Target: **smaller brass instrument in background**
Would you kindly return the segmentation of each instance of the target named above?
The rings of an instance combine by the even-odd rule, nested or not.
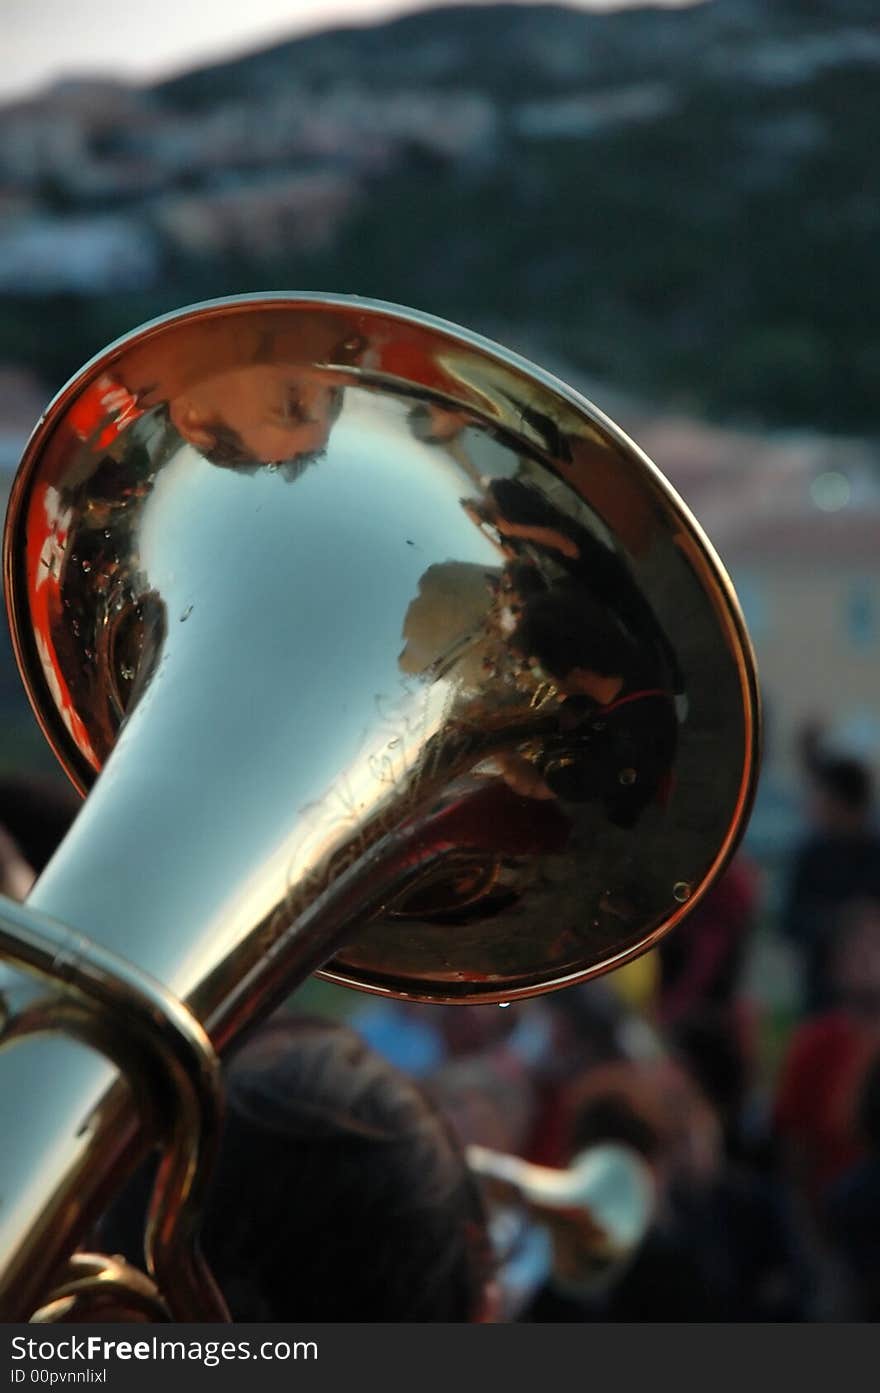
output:
[[[550,1168],[477,1145],[467,1147],[467,1160],[472,1171],[482,1179],[490,1202],[522,1204],[535,1221],[546,1227],[552,1244],[554,1282],[570,1294],[586,1296],[616,1279],[634,1256],[650,1227],[655,1211],[655,1187],[650,1168],[632,1148],[613,1142],[589,1147],[574,1158],[567,1169]]]

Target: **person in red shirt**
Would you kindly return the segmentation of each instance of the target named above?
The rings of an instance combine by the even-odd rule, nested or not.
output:
[[[825,1189],[863,1154],[856,1122],[858,1097],[870,1062],[880,1046],[880,901],[865,901],[852,904],[845,912],[839,944],[832,968],[836,1006],[800,1026],[793,1035],[783,1067],[775,1105],[775,1126],[783,1145],[783,1155],[794,1180],[814,1208]]]

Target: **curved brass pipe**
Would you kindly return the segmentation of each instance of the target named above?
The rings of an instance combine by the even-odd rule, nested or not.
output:
[[[176,1320],[229,1320],[226,1304],[198,1247],[198,1228],[212,1165],[219,1143],[223,1103],[219,1062],[205,1032],[186,1007],[159,984],[86,937],[26,907],[0,897],[0,955],[4,961],[52,987],[51,998],[38,997],[4,1016],[0,1044],[8,1046],[32,1033],[57,1032],[90,1045],[117,1064],[140,1091],[139,1103],[164,1150],[150,1205],[145,1249],[148,1266]],[[35,1272],[33,1254],[28,1274],[12,1269],[0,1291],[0,1307],[8,1311],[19,1302],[18,1319],[29,1313],[32,1290],[49,1280],[55,1255],[53,1243],[46,1243]]]
[[[29,1323],[40,1324],[69,1323],[73,1321],[87,1323],[103,1320],[160,1323],[169,1320],[169,1312],[154,1283],[142,1273],[120,1258],[91,1253],[79,1252],[73,1255],[65,1271],[56,1281],[48,1301],[31,1315]]]

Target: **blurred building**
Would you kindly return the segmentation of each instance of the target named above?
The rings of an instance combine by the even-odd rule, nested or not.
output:
[[[627,425],[696,513],[733,577],[757,653],[766,715],[765,784],[792,784],[796,769],[796,734],[806,721],[826,722],[832,742],[871,761],[880,774],[880,712],[877,676],[880,653],[880,592],[876,581],[880,556],[880,458],[869,443],[804,434],[798,437],[762,436],[717,429],[684,418],[628,419]],[[773,815],[778,836],[784,840],[787,822],[778,807]]]

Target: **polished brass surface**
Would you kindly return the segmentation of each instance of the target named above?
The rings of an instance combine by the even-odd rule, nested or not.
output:
[[[341,874],[399,837],[382,907],[367,925],[359,913],[327,974],[356,985],[440,1000],[500,1000],[583,977],[624,960],[653,940],[698,899],[728,854],[751,794],[755,764],[755,682],[749,646],[728,580],[684,507],[632,443],[570,390],[483,340],[417,315],[360,301],[277,297],[203,306],[149,326],[103,354],[62,395],[32,441],[10,504],[5,572],[19,654],[32,702],[66,769],[86,789],[106,762],[105,796],[90,805],[35,892],[34,903],[64,917],[68,868],[91,887],[77,926],[98,936],[117,928],[119,904],[164,897],[143,966],[209,1016],[231,972],[257,971],[264,952]]]
[[[163,1323],[169,1320],[169,1313],[154,1283],[146,1276],[119,1257],[81,1252],[73,1256],[47,1301],[30,1316],[30,1323],[41,1324],[106,1321]]]
[[[34,710],[63,765],[84,793],[101,777],[70,834],[30,895],[29,907],[67,923],[154,978],[190,1009],[220,1050],[311,970],[374,991],[445,1001],[503,1001],[580,980],[621,963],[652,944],[701,898],[729,857],[749,808],[757,766],[757,697],[752,655],[731,585],[693,518],[642,453],[596,409],[546,374],[485,340],[415,312],[350,298],[274,295],[200,305],[147,326],[107,349],[60,393],[33,435],[11,494],[4,546],[5,590],[17,656]],[[54,1036],[25,1039],[0,1052],[0,1103],[45,1080],[28,1126],[7,1139],[0,1177],[0,1260],[33,1244],[28,1224],[38,1212],[66,1213],[73,1240],[138,1151],[128,1087],[91,1047]],[[0,985],[13,1013],[19,977]]]

